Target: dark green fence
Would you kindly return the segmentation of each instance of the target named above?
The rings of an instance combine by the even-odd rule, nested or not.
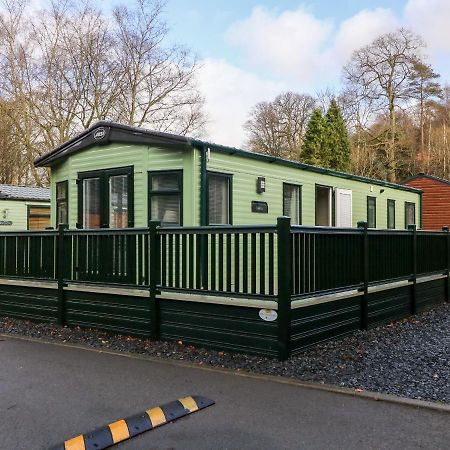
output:
[[[212,226],[208,227],[161,228],[158,232],[160,243],[161,288],[168,289],[196,291],[207,291],[211,293],[221,293],[241,295],[274,296],[276,289],[276,272],[277,262],[275,257],[277,241],[276,236],[277,228],[273,226],[243,226],[223,227]]]
[[[448,299],[450,256],[450,235],[448,231],[436,232],[417,231],[414,226],[407,230],[370,230],[363,222],[359,228],[334,228],[291,226],[289,218],[279,218],[276,226],[161,227],[153,221],[148,228],[80,230],[63,229],[41,232],[0,232],[0,277],[8,279],[39,280],[56,283],[58,292],[50,314],[61,323],[76,324],[103,324],[109,330],[135,330],[141,334],[150,326],[148,334],[154,338],[173,337],[176,332],[196,342],[203,342],[201,338],[187,330],[193,325],[186,318],[192,312],[185,302],[173,303],[173,307],[163,301],[161,294],[189,294],[191,299],[206,294],[221,298],[221,306],[208,306],[215,314],[202,316],[202,304],[195,309],[196,323],[202,323],[205,335],[219,346],[222,335],[230,348],[241,339],[236,349],[245,348],[245,339],[253,342],[251,351],[264,347],[263,329],[270,334],[270,355],[276,342],[278,356],[283,359],[306,344],[381,322],[390,317],[401,317],[405,312],[414,313],[426,304],[418,296],[422,293],[436,301],[443,292]],[[47,291],[40,295],[38,312],[32,312],[32,294],[28,291],[26,304],[21,305],[16,287],[0,295],[0,312],[25,311],[21,316],[42,318],[49,296]],[[123,302],[116,299],[111,303],[106,292],[81,294],[67,284],[139,289],[140,299],[134,299],[125,292]],[[303,300],[354,290],[351,302],[301,309]],[[276,309],[276,322],[263,324],[255,313],[240,313],[246,302],[257,301],[260,308]],[[397,294],[371,294],[372,287],[404,280],[407,284]],[[417,288],[417,278],[434,274],[447,278]],[[209,329],[207,323],[222,324],[224,330]],[[231,308],[226,302],[229,298],[242,299]],[[174,315],[173,322],[167,320],[168,313]],[[100,311],[95,319],[92,311]],[[238,333],[238,338],[229,334]]]

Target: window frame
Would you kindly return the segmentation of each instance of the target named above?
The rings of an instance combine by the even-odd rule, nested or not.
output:
[[[335,227],[335,208],[334,203],[335,195],[335,191],[333,186],[316,183],[315,186],[314,204],[315,226],[325,226],[323,225],[318,225],[318,212],[317,208],[318,190],[321,189],[328,189],[328,198],[330,203],[329,206],[329,225],[324,225],[327,227]]]
[[[299,189],[299,218],[298,223],[292,223],[292,216],[291,219],[291,223],[294,225],[302,225],[302,185],[296,184],[295,183],[283,182],[282,191],[283,212],[283,216],[287,216],[285,209],[285,189],[287,186],[294,187]]]
[[[396,227],[396,203],[394,199],[387,199],[387,229],[395,229]],[[389,226],[390,220],[390,208],[389,210],[390,205],[393,205],[394,210],[393,213],[393,227],[391,227]]]
[[[30,217],[41,217],[41,218],[45,217],[49,219],[48,223],[48,227],[51,227],[51,206],[49,205],[35,204],[28,204],[27,207],[27,231],[31,230],[30,227]],[[30,212],[32,208],[44,208],[48,209],[48,214],[34,214],[30,215]],[[32,229],[35,230],[40,230],[38,229]]]
[[[61,225],[68,225],[69,223],[69,186],[68,180],[64,180],[59,182],[58,183],[57,181],[55,190],[56,208],[56,227],[57,229],[60,224],[58,220],[60,204],[64,203],[66,204],[67,216],[67,223],[63,224],[62,222]],[[65,189],[66,193],[65,198],[64,200],[60,200],[58,197],[58,187],[62,185],[65,185]]]
[[[233,201],[232,192],[233,174],[219,172],[213,171],[207,171],[206,194],[207,200],[206,205],[206,209],[207,225],[216,226],[222,226],[233,225]],[[209,182],[211,176],[222,177],[228,179],[228,215],[229,223],[223,224],[211,224],[209,220]]]
[[[417,225],[416,218],[416,203],[412,202],[405,201],[404,206],[404,213],[405,229],[408,229],[408,225],[411,225],[408,223],[407,216],[407,208],[408,206],[412,206],[414,210],[414,225]]]
[[[367,227],[370,228],[375,229],[377,226],[377,198],[373,196],[367,196],[366,205],[367,209],[366,213]],[[369,219],[369,204],[373,199],[374,205],[374,221],[373,226],[370,226]]]
[[[167,226],[183,226],[183,169],[175,169],[173,170],[158,170],[148,171],[147,179],[148,183],[147,189],[148,197],[148,222],[152,221],[151,217],[152,197],[157,196],[165,195],[170,196],[174,196],[179,195],[180,199],[180,223],[177,225],[164,225]],[[152,175],[177,175],[178,186],[178,190],[160,190],[152,191]]]
[[[126,167],[108,168],[82,172],[78,172],[77,176],[78,192],[78,210],[76,227],[83,230],[83,180],[93,178],[99,178],[100,182],[100,228],[110,228],[109,219],[110,210],[109,178],[113,176],[127,175],[127,197],[128,219],[128,228],[134,227],[134,166],[124,166]]]

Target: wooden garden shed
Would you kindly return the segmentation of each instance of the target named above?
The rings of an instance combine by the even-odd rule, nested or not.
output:
[[[359,221],[367,221],[371,228],[405,229],[408,224],[420,225],[421,203],[421,191],[415,188],[335,171],[176,135],[145,130],[110,122],[99,122],[74,138],[36,160],[36,167],[51,167],[52,227],[64,222],[71,228],[109,228],[146,227],[149,219],[160,220],[164,226],[177,225],[187,226],[204,225],[254,225],[275,223],[278,216],[290,216],[293,224],[346,227],[355,227]]]
[[[423,173],[420,173],[401,182],[406,186],[417,188],[423,190],[423,210],[422,212],[423,228],[429,230],[441,230],[443,226],[450,226],[450,181],[445,179]]]
[[[35,230],[48,228],[50,225],[50,189],[46,188],[9,185],[4,184],[0,184],[0,227],[1,231]]]

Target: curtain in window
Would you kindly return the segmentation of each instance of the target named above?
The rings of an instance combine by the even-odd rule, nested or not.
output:
[[[375,228],[376,226],[376,199],[374,198],[368,198],[367,207],[367,219],[368,227],[371,228]]]
[[[229,215],[229,181],[228,177],[213,175],[209,175],[208,180],[208,200],[209,224],[230,224]]]
[[[118,175],[109,177],[109,226],[112,228],[124,228],[128,227],[128,179],[127,175]]]
[[[415,224],[415,204],[411,203],[407,203],[405,204],[406,220],[406,227],[411,224]]]
[[[387,222],[388,229],[394,229],[395,227],[395,202],[392,200],[388,200],[388,218]]]
[[[291,218],[291,223],[295,225],[296,224],[300,224],[300,187],[292,185],[285,184],[283,187],[284,191],[283,200],[283,215],[287,216]]]
[[[101,224],[100,213],[100,178],[88,178],[83,180],[83,228],[99,228]]]
[[[152,220],[159,220],[164,225],[170,225],[175,226],[180,224],[180,195],[166,195],[153,195],[151,201],[151,214]]]
[[[150,196],[151,206],[151,219],[161,221],[162,225],[169,226],[177,226],[181,224],[181,173],[177,172],[169,173],[151,174]]]
[[[57,214],[56,212],[57,220],[57,225],[62,224],[68,224],[68,202],[67,181],[63,181],[56,184],[56,194]]]

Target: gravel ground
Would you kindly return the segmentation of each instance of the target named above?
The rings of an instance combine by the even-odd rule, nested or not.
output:
[[[344,338],[317,345],[284,362],[262,357],[207,350],[185,345],[181,342],[157,342],[77,328],[71,328],[0,317],[0,333],[6,333],[80,344],[95,348],[131,352],[164,358],[189,361],[197,364],[294,378],[306,381],[311,381],[425,400],[450,403],[450,304],[443,304],[431,310],[400,321],[363,332],[356,332]]]

